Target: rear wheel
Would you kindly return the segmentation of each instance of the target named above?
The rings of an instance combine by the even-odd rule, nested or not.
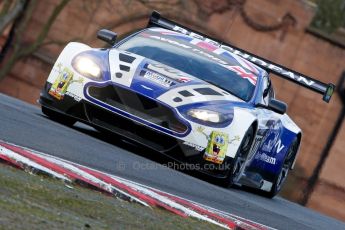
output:
[[[229,187],[233,185],[239,180],[242,173],[245,167],[246,161],[250,152],[251,146],[254,139],[254,129],[252,125],[247,131],[242,140],[241,144],[235,157],[232,162],[230,167],[229,174],[226,180],[226,185]]]
[[[279,193],[283,186],[287,178],[288,174],[289,171],[293,162],[295,154],[296,154],[298,147],[298,142],[297,137],[292,143],[289,148],[283,162],[281,169],[279,173],[276,177],[272,186],[271,190],[268,192],[264,192],[264,194],[263,195],[269,198],[272,198]]]
[[[52,120],[65,125],[68,126],[73,126],[76,122],[76,120],[70,117],[58,112],[43,106],[42,107],[42,113],[49,117]]]

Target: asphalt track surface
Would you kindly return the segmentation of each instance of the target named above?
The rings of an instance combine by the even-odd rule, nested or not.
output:
[[[111,136],[102,134],[88,126],[78,123],[72,128],[64,126],[50,120],[42,114],[40,108],[7,96],[0,94],[0,139],[6,141],[36,150],[84,165],[146,185],[183,197],[187,199],[255,221],[277,229],[345,229],[345,223],[339,221],[278,197],[269,199],[238,189],[227,189],[202,180],[206,178],[197,174],[192,175],[168,168],[163,165],[168,163],[167,159],[155,153],[139,147],[133,146],[120,140],[118,136]]]

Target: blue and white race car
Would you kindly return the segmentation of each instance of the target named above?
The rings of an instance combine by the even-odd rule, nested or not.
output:
[[[129,141],[145,146],[162,153],[186,165],[220,179],[228,186],[235,184],[248,186],[261,190],[267,197],[273,197],[280,191],[289,171],[294,165],[301,142],[302,132],[286,113],[287,105],[275,98],[275,93],[268,73],[272,72],[279,76],[322,94],[325,101],[329,101],[334,90],[334,85],[326,84],[256,56],[247,52],[194,31],[162,17],[157,12],[152,12],[148,26],[116,43],[116,34],[107,30],[99,30],[98,37],[110,44],[112,48],[93,48],[81,43],[71,42],[64,49],[58,58],[48,78],[39,100],[43,113],[53,119],[72,126],[77,120],[89,124],[100,130],[106,130],[117,134]]]

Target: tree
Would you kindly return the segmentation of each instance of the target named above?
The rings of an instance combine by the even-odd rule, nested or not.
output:
[[[16,1],[10,0],[5,0],[5,1],[1,3],[0,20],[0,34],[3,34],[4,30],[18,17],[23,10],[26,2],[26,0],[14,0]]]
[[[50,14],[46,22],[42,27],[40,31],[31,44],[27,44],[23,45],[23,36],[26,31],[25,29],[29,22],[32,17],[32,13],[36,6],[38,1],[36,0],[6,0],[2,3],[2,9],[0,15],[0,32],[2,35],[3,31],[1,25],[4,25],[4,29],[10,24],[12,23],[12,27],[11,31],[14,35],[9,37],[8,39],[13,39],[12,47],[12,52],[9,53],[4,63],[0,63],[2,67],[0,71],[0,80],[2,80],[11,70],[15,63],[25,57],[29,56],[40,48],[48,34],[51,27],[58,16],[70,0],[59,0],[58,4]],[[3,53],[5,46],[1,52]]]
[[[316,2],[318,6],[315,17],[310,25],[314,27],[323,30],[328,33],[332,33],[339,28],[345,26],[345,0],[317,0]]]

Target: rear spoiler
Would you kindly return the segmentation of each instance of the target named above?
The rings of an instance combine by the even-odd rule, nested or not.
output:
[[[153,11],[150,17],[149,22],[147,27],[159,27],[171,30],[197,38],[205,41],[212,44],[223,48],[251,62],[264,69],[269,73],[272,73],[282,78],[290,81],[323,95],[323,99],[325,102],[329,102],[333,93],[335,89],[335,85],[331,83],[327,84],[307,76],[265,59],[239,48],[216,39],[210,37],[206,35],[188,28],[175,22],[168,19],[162,17],[157,11]]]

